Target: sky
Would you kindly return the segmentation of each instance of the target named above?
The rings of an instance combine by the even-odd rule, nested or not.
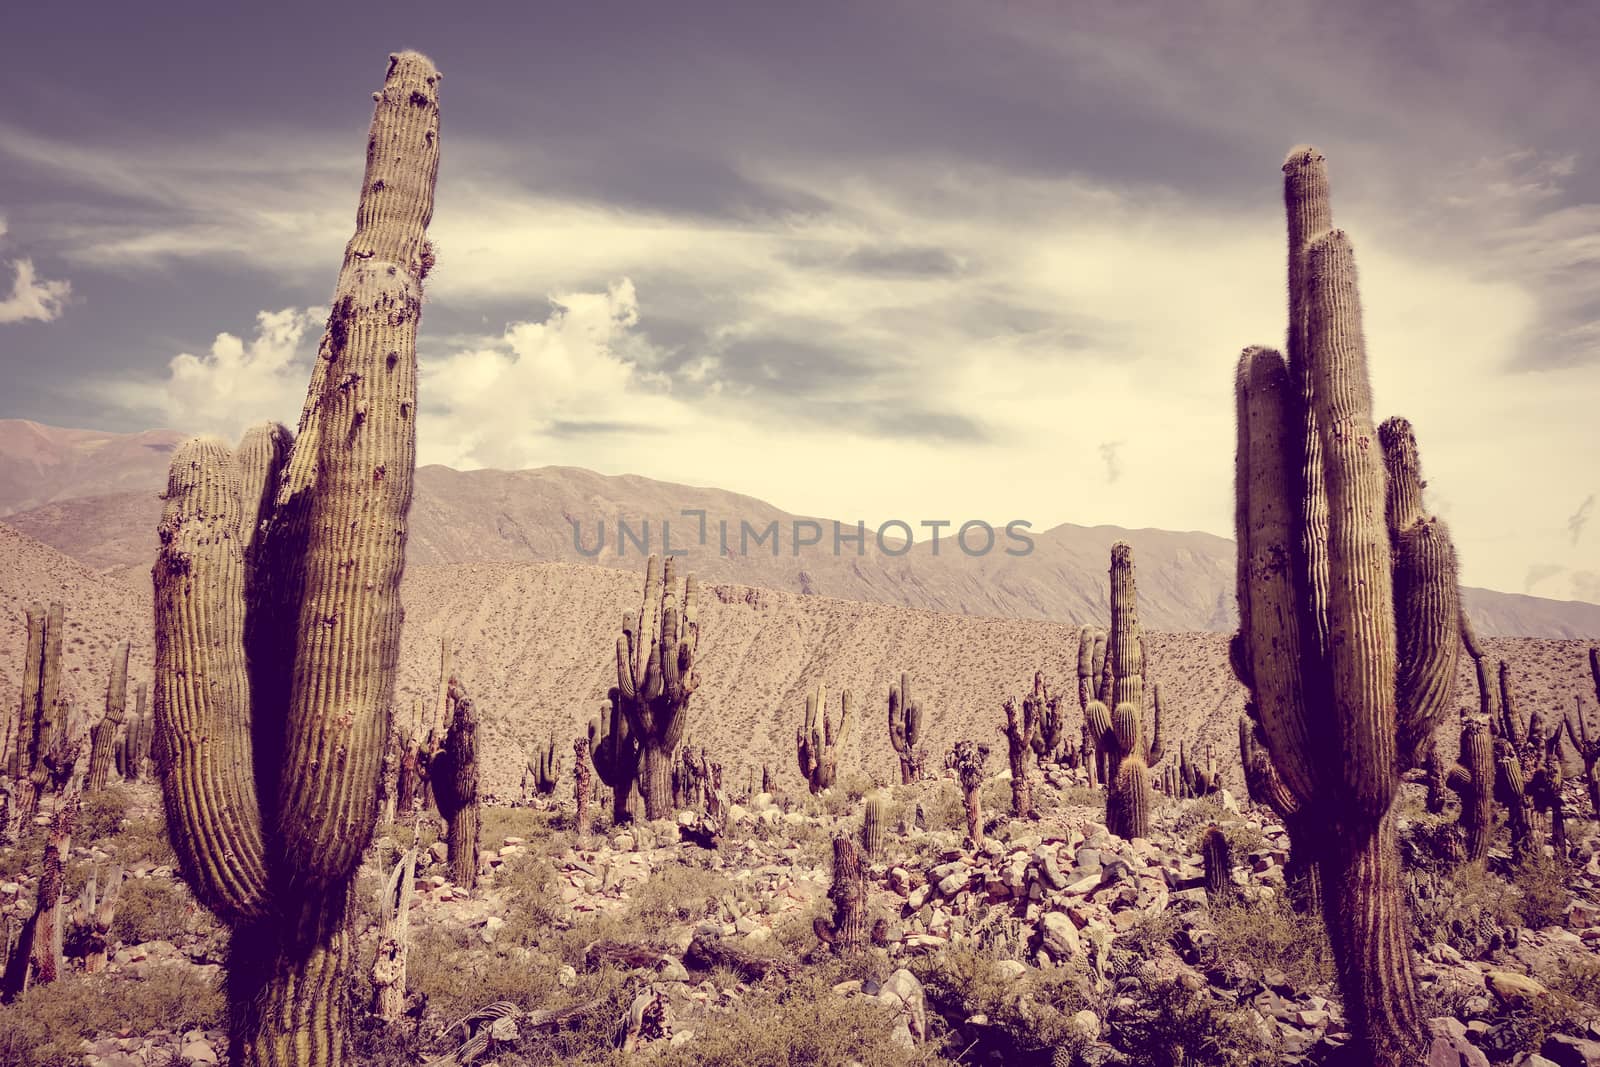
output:
[[[566,465],[746,492],[794,512],[844,519],[1108,524],[1232,534],[1233,364],[1246,344],[1281,344],[1286,318],[1280,163],[1290,146],[1309,141],[1328,155],[1335,219],[1355,244],[1378,417],[1404,413],[1417,427],[1431,508],[1450,523],[1468,584],[1600,603],[1600,159],[1593,114],[1600,6],[1568,3],[1078,3],[876,0],[776,3],[351,4],[335,11],[291,5],[29,5],[6,14],[0,56],[0,416],[119,431],[161,426],[234,435],[253,421],[296,418],[360,188],[366,130],[389,51],[415,47],[441,68],[442,155],[431,235],[437,248],[420,338],[420,460],[464,468]]]

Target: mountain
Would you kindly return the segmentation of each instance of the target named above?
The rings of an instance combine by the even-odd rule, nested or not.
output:
[[[939,755],[957,738],[974,737],[999,746],[1000,701],[1031,686],[1032,672],[1042,669],[1053,690],[1069,696],[1069,730],[1080,726],[1074,702],[1077,628],[1051,622],[954,614],[722,583],[702,584],[699,687],[693,699],[688,735],[723,761],[734,784],[766,765],[791,789],[803,788],[795,763],[794,732],[800,723],[805,694],[821,681],[832,695],[849,688],[855,694],[856,726],[841,766],[888,777],[894,764],[887,734],[886,686],[908,670],[926,709],[929,752]],[[456,670],[485,712],[486,787],[504,797],[515,792],[528,747],[554,732],[563,750],[600,708],[615,671],[613,651],[621,612],[639,607],[640,573],[569,563],[491,562],[408,567],[401,593],[407,611],[395,705],[403,723],[414,698],[432,701],[437,686],[439,640],[450,638]],[[26,636],[22,608],[55,597],[67,606],[66,678],[80,708],[98,716],[111,644],[123,636],[133,639],[130,683],[149,681],[152,646],[150,592],[101,576],[0,522],[0,701],[15,708]],[[1233,788],[1240,788],[1235,730],[1245,691],[1230,676],[1223,633],[1146,633],[1150,678],[1163,686],[1166,743],[1211,744]],[[1513,695],[1522,708],[1560,715],[1587,691],[1586,645],[1575,640],[1487,639],[1490,654],[1510,661]],[[1458,702],[1476,704],[1469,661],[1458,672]]]
[[[1228,632],[1235,626],[1233,542],[1205,533],[1064,524],[1045,531],[995,529],[987,552],[985,528],[973,528],[963,549],[945,529],[937,546],[926,541],[905,548],[902,530],[867,531],[858,549],[854,524],[790,514],[764,501],[736,493],[566,467],[461,471],[434,465],[418,469],[407,558],[412,567],[484,562],[550,561],[637,568],[646,553],[671,548],[705,580],[951,613],[1078,623],[1108,616],[1107,551],[1116,540],[1132,543],[1139,570],[1141,623],[1154,630]],[[102,572],[138,585],[148,581],[168,453],[179,435],[167,430],[120,436],[0,419],[0,516],[19,530]],[[1572,639],[1600,638],[1600,606],[1469,588],[1463,592],[1481,634]]]

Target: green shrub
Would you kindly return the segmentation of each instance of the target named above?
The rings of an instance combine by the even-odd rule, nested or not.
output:
[[[1260,1040],[1241,1011],[1224,1006],[1205,988],[1195,990],[1180,980],[1148,982],[1126,1012],[1114,1018],[1111,1032],[1113,1043],[1136,1063],[1150,1067],[1184,1067],[1198,1063],[1228,1067],[1247,1067],[1275,1062],[1273,1051]]]
[[[120,832],[109,844],[109,849],[123,867],[132,867],[142,862],[147,862],[155,866],[176,866],[177,859],[167,835],[164,817],[159,816],[128,819]]]
[[[101,790],[83,795],[74,839],[74,843],[85,845],[116,836],[121,830],[131,804],[131,799],[125,789],[113,785]]]
[[[627,914],[630,921],[642,928],[648,938],[673,925],[696,921],[714,913],[717,899],[733,887],[733,883],[721,873],[697,869],[678,863],[668,863],[659,868],[633,890]]]
[[[211,922],[209,915],[199,908],[186,887],[172,879],[152,877],[143,879],[125,879],[119,890],[114,920],[110,928],[110,937],[124,944],[132,945],[154,940],[176,941],[187,932]]]
[[[9,1006],[0,1007],[0,1062],[15,1067],[74,1067],[82,1061],[82,1039],[100,1032],[127,1029],[139,1034],[160,1028],[180,1031],[192,1028],[213,1028],[222,1024],[225,1003],[220,991],[185,965],[149,969],[142,980],[108,979],[103,976],[67,976],[51,985],[33,988]]]
[[[1519,894],[1516,910],[1523,926],[1536,930],[1564,924],[1566,907],[1572,897],[1567,885],[1567,870],[1561,862],[1540,852],[1527,858],[1513,871],[1512,882]]]
[[[1296,989],[1303,990],[1330,986],[1335,977],[1331,948],[1321,917],[1299,913],[1281,894],[1271,899],[1248,903],[1240,900],[1210,902],[1207,907],[1208,924],[1217,937],[1205,963],[1209,965],[1231,960],[1246,963],[1257,976],[1269,969],[1282,970]]]

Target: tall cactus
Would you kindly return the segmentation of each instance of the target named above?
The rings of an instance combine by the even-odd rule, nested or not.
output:
[[[1568,738],[1584,765],[1592,816],[1600,819],[1600,735],[1592,736],[1583,715],[1580,699],[1571,714],[1564,719],[1564,725]],[[1591,647],[1589,655],[1590,667],[1595,680],[1596,698],[1600,703],[1600,648]]]
[[[1108,786],[1107,821],[1110,831],[1125,838],[1147,837],[1152,806],[1150,770],[1162,760],[1161,707],[1157,691],[1152,686],[1152,701],[1155,712],[1152,734],[1147,738],[1142,727],[1145,697],[1143,641],[1138,622],[1132,548],[1120,541],[1111,547],[1110,580],[1111,627],[1107,639],[1101,692],[1112,700],[1110,713],[1099,699],[1087,705],[1086,716],[1097,752],[1106,753],[1102,775]]]
[[[478,749],[478,719],[473,702],[458,678],[451,677],[446,693],[452,710],[449,729],[442,750],[442,758],[434,760],[435,770],[432,776],[435,799],[447,823],[447,855],[453,883],[470,891],[476,888],[479,868],[480,818]]]
[[[630,725],[616,687],[608,690],[608,701],[602,715],[591,719],[587,728],[591,757],[595,770],[602,782],[612,791],[613,825],[620,825],[633,821],[642,807],[638,781],[641,753],[639,738]]]
[[[373,830],[383,740],[389,722],[403,616],[399,596],[415,463],[416,341],[423,279],[434,259],[426,238],[438,161],[438,73],[427,58],[410,51],[391,56],[383,89],[376,96],[355,232],[349,243],[292,450],[278,470],[241,467],[239,457],[215,439],[181,445],[172,462],[155,568],[155,717],[169,832],[185,878],[201,901],[233,929],[228,967],[231,1061],[237,1065],[330,1065],[344,1060],[345,994],[354,944],[344,922],[356,868]]]
[[[1009,764],[1012,775],[1011,785],[1013,812],[1020,817],[1030,816],[1033,812],[1029,759],[1032,748],[1032,740],[1038,730],[1040,717],[1051,702],[1044,684],[1042,672],[1035,671],[1033,691],[1019,702],[1013,697],[1007,697],[1002,706],[1006,720],[999,733],[1007,739]]]
[[[115,645],[107,688],[104,715],[92,732],[90,761],[85,787],[86,792],[94,792],[105,789],[108,783],[118,734],[126,715],[127,668],[130,642],[124,640]]]
[[[525,797],[530,790],[541,796],[548,796],[554,793],[559,782],[560,770],[560,760],[555,737],[553,732],[547,743],[535,747],[526,764],[523,782],[523,790]]]
[[[618,697],[640,746],[639,786],[647,818],[654,820],[671,815],[671,779],[674,754],[687,726],[689,701],[699,681],[694,662],[699,635],[697,578],[692,574],[686,576],[681,597],[676,583],[676,557],[668,556],[663,567],[660,557],[653,555],[648,558],[642,601],[637,615],[625,611],[617,644]]]
[[[1458,761],[1447,769],[1445,779],[1447,786],[1457,793],[1461,801],[1459,823],[1465,843],[1464,858],[1470,861],[1479,861],[1486,857],[1494,825],[1493,805],[1496,767],[1488,719],[1480,716],[1464,716],[1460,736]]]
[[[921,703],[913,697],[910,674],[902,672],[899,683],[891,683],[888,694],[888,713],[890,740],[898,758],[902,784],[909,784],[921,778],[925,756],[922,746],[923,710]]]
[[[64,632],[64,608],[58,601],[48,605],[34,604],[27,608],[27,637],[21,697],[12,739],[8,744],[6,771],[14,780],[36,775],[36,785],[42,787],[48,780],[42,768],[47,756],[58,748],[65,748],[67,725],[61,690],[61,654]]]
[[[841,693],[841,712],[836,724],[828,717],[825,688],[819,683],[815,691],[806,696],[804,724],[796,730],[797,761],[800,773],[806,778],[811,794],[819,794],[833,785],[837,775],[839,755],[853,731],[853,695],[848,691]]]
[[[962,740],[955,743],[946,758],[946,767],[955,770],[963,793],[968,829],[968,839],[974,849],[983,847],[984,835],[981,802],[981,790],[985,775],[985,765],[990,753],[989,747],[969,740]]]
[[[1335,954],[1345,1011],[1364,1062],[1385,1066],[1416,1062],[1424,1048],[1412,964],[1410,928],[1403,901],[1393,805],[1402,771],[1420,762],[1435,727],[1453,700],[1459,608],[1454,552],[1442,525],[1424,514],[1414,436],[1402,419],[1374,426],[1352,250],[1345,233],[1330,230],[1324,158],[1312,148],[1296,148],[1284,165],[1290,265],[1289,359],[1267,348],[1246,348],[1239,362],[1237,492],[1240,630],[1233,661],[1247,687],[1273,764],[1304,812],[1322,831],[1295,842],[1313,847],[1326,883],[1323,913]]]

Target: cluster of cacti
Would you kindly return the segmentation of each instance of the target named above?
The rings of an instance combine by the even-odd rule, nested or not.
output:
[[[295,439],[274,428],[252,434],[238,455],[214,439],[180,445],[172,461],[155,568],[155,715],[169,836],[195,895],[232,928],[227,984],[233,1064],[337,1064],[343,1060],[346,990],[354,943],[344,924],[354,876],[373,829],[403,621],[399,595],[415,464],[417,396],[416,338],[424,277],[434,258],[425,236],[438,164],[438,73],[427,58],[409,52],[393,56],[376,101],[358,212]]]
[[[816,690],[806,696],[804,722],[796,734],[797,763],[801,774],[806,780],[812,794],[818,794],[831,787],[836,779],[840,750],[846,745],[853,730],[853,696],[848,690],[841,694],[841,711],[836,723],[828,717],[825,688],[819,683]]]
[[[899,683],[891,683],[888,694],[888,711],[890,740],[899,760],[901,784],[907,784],[919,780],[923,775],[926,756],[922,745],[923,723],[923,709],[920,701],[913,697],[909,674],[902,672]]]
[[[866,869],[849,835],[840,834],[833,838],[833,857],[832,880],[828,894],[833,910],[831,923],[819,915],[814,921],[813,928],[819,939],[840,954],[854,953],[865,947],[868,935],[868,886]]]
[[[1368,1064],[1416,1063],[1424,1043],[1412,966],[1411,930],[1400,888],[1394,804],[1402,771],[1421,763],[1435,727],[1453,699],[1459,608],[1454,552],[1441,524],[1423,513],[1415,440],[1403,419],[1374,426],[1353,255],[1346,234],[1331,229],[1324,158],[1312,148],[1296,148],[1284,165],[1289,235],[1289,357],[1264,347],[1244,350],[1237,372],[1238,434],[1236,505],[1240,629],[1232,658],[1276,772],[1316,832],[1299,836],[1293,844],[1313,849],[1325,882],[1324,909],[1355,1049]]]
[[[703,745],[696,749],[694,745],[686,742],[682,748],[682,757],[673,768],[672,777],[673,806],[678,810],[703,807],[711,787],[712,765]]]
[[[591,797],[593,773],[590,761],[589,742],[587,737],[574,739],[574,797],[576,810],[575,821],[575,831],[580,839],[588,835],[591,828],[590,801]]]
[[[154,731],[154,720],[149,711],[148,686],[142,683],[136,687],[134,712],[115,744],[113,757],[116,774],[126,781],[135,782],[142,780],[147,772],[148,763],[152,756],[152,743]]]
[[[613,810],[613,824],[620,825],[633,821],[642,807],[639,785],[641,750],[638,734],[631,727],[616,686],[608,690],[608,701],[601,715],[590,719],[587,730],[591,761],[602,784],[611,790]]]
[[[1224,900],[1232,894],[1233,887],[1232,878],[1233,861],[1231,847],[1224,833],[1213,824],[1203,835],[1201,845],[1206,895],[1209,901],[1216,902]]]
[[[535,747],[527,760],[521,786],[524,800],[532,795],[549,796],[554,794],[559,783],[561,771],[556,739],[553,732],[547,742]]]
[[[642,601],[637,615],[625,611],[616,650],[618,683],[616,695],[639,746],[638,780],[647,819],[668,817],[671,807],[671,777],[675,751],[688,724],[688,703],[699,682],[694,663],[698,640],[698,587],[694,574],[687,575],[680,598],[676,580],[676,557],[668,556],[663,567],[660,557],[652,554],[648,559]]]
[[[1076,765],[1076,746],[1068,745],[1063,751],[1064,729],[1064,720],[1060,710],[1060,697],[1048,695],[1041,671],[1036,673],[1034,698],[1037,704],[1030,744],[1036,759],[1041,765],[1048,761],[1061,761]]]
[[[105,712],[101,720],[91,732],[91,755],[84,789],[89,793],[104,789],[108,784],[118,735],[126,716],[126,698],[129,643],[125,640],[118,643],[114,648],[105,701]]]
[[[66,862],[81,805],[81,793],[74,787],[61,800],[53,816],[44,852],[42,870],[36,890],[35,907],[8,959],[5,973],[0,980],[0,999],[9,1002],[32,986],[54,981],[62,970],[63,952],[63,929],[61,902]]]
[[[480,814],[478,752],[478,719],[473,701],[457,678],[451,677],[448,687],[448,698],[452,709],[449,729],[441,753],[432,760],[433,771],[430,775],[435,802],[447,823],[448,864],[454,884],[470,891],[476,887],[479,866]]]
[[[82,739],[73,735],[71,702],[62,686],[62,646],[65,627],[63,605],[55,601],[48,606],[36,604],[27,608],[27,638],[21,695],[17,715],[8,729],[9,738],[5,747],[5,770],[15,783],[14,818],[24,823],[33,819],[43,794],[61,791],[72,776],[80,754]]]
[[[946,767],[955,771],[963,793],[968,829],[968,838],[973,848],[981,848],[984,842],[983,823],[980,794],[985,775],[985,765],[990,753],[989,747],[966,739],[955,743],[946,758]]]
[[[874,790],[866,796],[864,804],[862,833],[861,838],[863,855],[870,861],[875,861],[883,856],[884,846],[885,821],[887,817],[887,797],[883,790]]]
[[[1111,832],[1126,838],[1147,837],[1152,803],[1151,771],[1162,759],[1160,687],[1151,685],[1154,720],[1152,733],[1147,739],[1143,726],[1145,696],[1143,639],[1138,622],[1132,546],[1120,541],[1112,546],[1110,568],[1111,627],[1106,639],[1099,690],[1102,699],[1087,702],[1084,715],[1107,788],[1107,824]],[[1085,632],[1080,632],[1080,700],[1086,695],[1084,664]],[[1099,658],[1097,635],[1090,656],[1091,670]]]
[[[1098,744],[1103,728],[1109,725],[1109,711],[1101,720],[1098,712],[1091,718],[1091,707],[1099,703],[1102,711],[1111,698],[1110,676],[1105,671],[1108,634],[1102,629],[1084,624],[1079,633],[1077,672],[1079,706],[1084,718],[1082,729],[1082,761],[1091,787],[1108,782],[1106,770],[1109,752],[1101,749]]]
[[[1032,741],[1039,728],[1039,721],[1047,706],[1053,709],[1055,701],[1049,697],[1041,672],[1035,671],[1033,691],[1019,702],[1013,697],[1008,697],[1002,705],[1006,721],[1000,732],[1007,740],[1009,762],[1012,775],[1011,786],[1013,812],[1021,818],[1033,814],[1029,761],[1033,751]]]
[[[1192,759],[1185,744],[1180,741],[1177,764],[1167,763],[1164,774],[1164,785],[1166,793],[1171,797],[1189,799],[1205,797],[1221,791],[1221,777],[1216,763],[1214,748],[1209,744],[1205,745],[1203,759]],[[1159,685],[1153,687],[1159,701]]]

